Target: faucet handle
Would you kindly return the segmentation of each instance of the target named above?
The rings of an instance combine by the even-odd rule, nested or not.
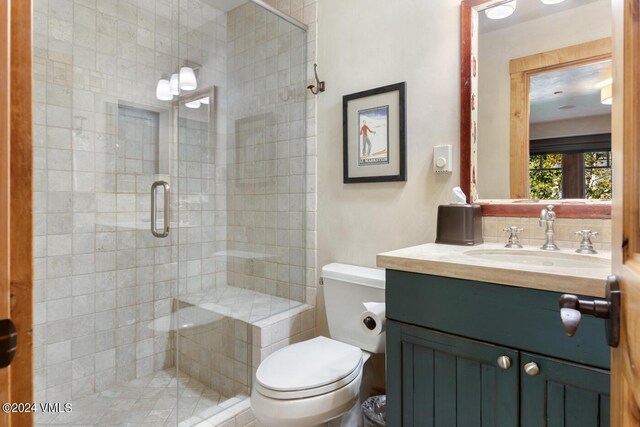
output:
[[[523,228],[515,226],[510,227],[504,227],[503,231],[510,234],[508,239],[508,243],[504,247],[511,248],[524,248],[520,242],[518,235],[523,232]]]
[[[551,205],[547,205],[547,218],[545,218],[549,221],[554,221],[557,217],[557,215],[555,211],[554,212],[555,205],[549,204]]]
[[[598,252],[593,248],[593,244],[590,237],[594,237],[598,236],[598,232],[593,231],[585,229],[586,230],[580,230],[575,232],[575,236],[581,236],[582,238],[579,248],[574,252],[585,254],[595,254]]]
[[[550,204],[548,205],[542,209],[540,213],[539,224],[541,227],[546,225],[548,221],[554,221],[556,217],[556,213],[552,210],[555,208],[555,205]]]

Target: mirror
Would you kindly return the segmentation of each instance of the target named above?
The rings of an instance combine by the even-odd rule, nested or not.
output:
[[[611,60],[607,59],[543,72],[531,76],[529,80],[529,132],[528,197],[534,199],[552,200],[559,199],[611,199],[611,79],[612,73]]]
[[[473,201],[489,199],[573,199],[606,200],[611,198],[611,111],[610,100],[611,78],[611,0],[568,0],[555,4],[545,4],[540,0],[495,1],[483,2],[467,0],[468,6],[475,6],[471,11],[471,51],[470,166],[469,189]],[[503,19],[489,19],[487,11],[513,6],[511,15]]]

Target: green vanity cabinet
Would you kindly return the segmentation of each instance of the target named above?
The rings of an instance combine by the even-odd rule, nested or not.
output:
[[[598,369],[545,357],[521,352],[520,356],[522,365],[529,363],[536,363],[540,371],[538,375],[532,376],[521,374],[521,427],[555,426],[570,427],[600,427],[609,426],[609,405],[610,375],[609,371]]]
[[[393,364],[400,367],[400,372],[395,370],[393,378],[389,377],[388,383],[393,382],[394,387],[402,389],[402,426],[509,426],[517,425],[518,387],[518,369],[501,369],[495,363],[499,357],[506,356],[517,366],[518,353],[510,349],[453,336],[410,325],[388,321],[387,326],[388,339],[394,337],[393,344],[397,347],[396,337],[400,337],[400,352],[393,351],[388,357],[400,356],[402,360],[394,360]],[[388,425],[401,425],[389,419]],[[387,400],[389,404],[397,402]]]
[[[405,272],[387,270],[386,298],[387,316],[387,426],[451,427],[570,426],[590,427],[609,426],[609,349],[606,344],[603,324],[597,319],[583,318],[577,334],[570,339],[564,332],[559,318],[558,293]],[[537,371],[525,372],[525,365],[534,363]]]

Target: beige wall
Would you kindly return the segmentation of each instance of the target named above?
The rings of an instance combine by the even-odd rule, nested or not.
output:
[[[594,116],[531,124],[530,129],[530,139],[536,139],[586,135],[590,135],[602,133],[611,133],[611,115],[600,115]]]
[[[546,17],[525,22],[516,26],[481,34],[478,57],[479,87],[478,102],[478,193],[480,198],[509,198],[509,98],[510,94],[509,69],[509,60],[537,53],[611,36],[611,0],[600,0],[567,11],[554,14]],[[552,29],[563,29],[559,32]]]
[[[459,2],[448,0],[390,3],[385,0],[324,0],[318,3],[318,59],[320,78],[327,81],[327,91],[318,96],[318,267],[334,261],[375,267],[375,255],[381,252],[435,240],[436,213],[438,204],[448,203],[450,189],[458,184],[459,68]],[[407,81],[407,182],[393,183],[343,184],[342,121],[342,96],[348,94],[402,81]],[[452,144],[454,154],[454,173],[435,175],[432,165],[433,145]],[[324,305],[320,288],[318,306],[320,332],[324,332]]]

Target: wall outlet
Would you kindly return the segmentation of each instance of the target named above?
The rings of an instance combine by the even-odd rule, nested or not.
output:
[[[434,169],[436,173],[448,172],[452,172],[452,145],[440,145],[434,147]]]

